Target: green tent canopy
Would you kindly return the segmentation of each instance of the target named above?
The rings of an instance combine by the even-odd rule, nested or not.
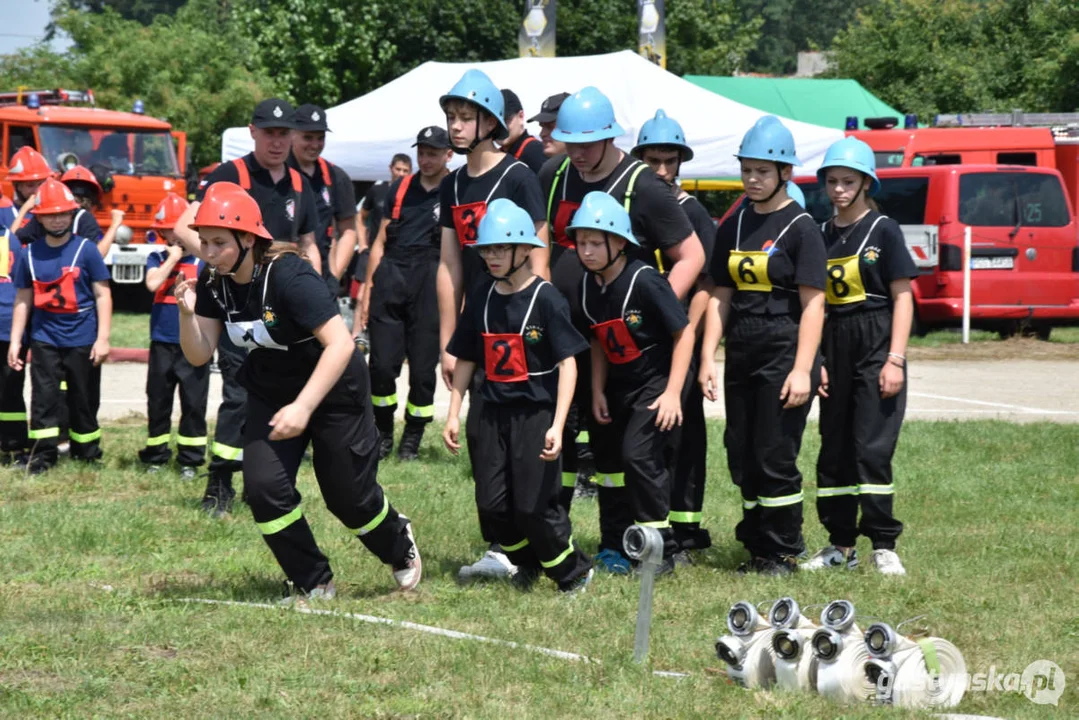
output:
[[[830,128],[845,129],[847,116],[857,116],[860,121],[867,117],[893,116],[902,122],[903,114],[880,100],[854,80],[847,79],[790,78],[730,77],[686,75],[684,79],[700,87],[745,105],[776,115]]]

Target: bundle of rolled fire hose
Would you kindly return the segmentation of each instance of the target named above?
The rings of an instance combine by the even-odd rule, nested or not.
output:
[[[951,642],[937,637],[927,637],[914,642],[909,640],[913,646],[897,652],[889,659],[893,668],[890,677],[877,678],[877,697],[879,702],[910,708],[941,708],[954,707],[960,703],[965,692],[967,680],[967,669],[963,656]]]
[[[748,602],[742,601],[733,605],[727,615],[727,626],[731,634],[718,639],[715,645],[717,654],[728,666],[728,677],[746,688],[770,688],[775,679],[774,652],[771,646],[772,627],[761,618],[755,606]]]
[[[776,683],[777,688],[788,691],[816,691],[817,659],[809,648],[810,638],[819,627],[801,614],[798,604],[791,598],[782,598],[775,603],[769,613],[769,620],[775,631],[771,639],[774,656]]]

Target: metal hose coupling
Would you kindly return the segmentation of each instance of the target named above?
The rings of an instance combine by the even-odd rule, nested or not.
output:
[[[655,575],[663,560],[664,540],[659,530],[648,526],[632,525],[623,534],[623,546],[628,557],[639,562],[639,572],[641,581],[634,644],[634,662],[643,663],[648,655],[652,617]]]

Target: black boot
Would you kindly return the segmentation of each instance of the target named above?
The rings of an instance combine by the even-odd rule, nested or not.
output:
[[[231,473],[216,472],[211,472],[201,505],[201,509],[215,519],[231,513],[235,492],[232,486],[232,480]]]
[[[419,447],[424,433],[425,427],[425,423],[406,422],[398,450],[398,460],[407,461],[417,460]]]
[[[379,430],[380,439],[379,452],[378,457],[380,461],[386,458],[392,453],[394,445],[393,433],[392,430],[388,431]]]

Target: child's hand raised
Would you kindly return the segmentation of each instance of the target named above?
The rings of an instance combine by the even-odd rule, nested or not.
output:
[[[177,301],[177,305],[181,313],[185,315],[190,316],[194,314],[196,302],[196,298],[195,287],[197,282],[197,278],[185,278],[183,281],[177,280],[174,286],[174,294]]]

